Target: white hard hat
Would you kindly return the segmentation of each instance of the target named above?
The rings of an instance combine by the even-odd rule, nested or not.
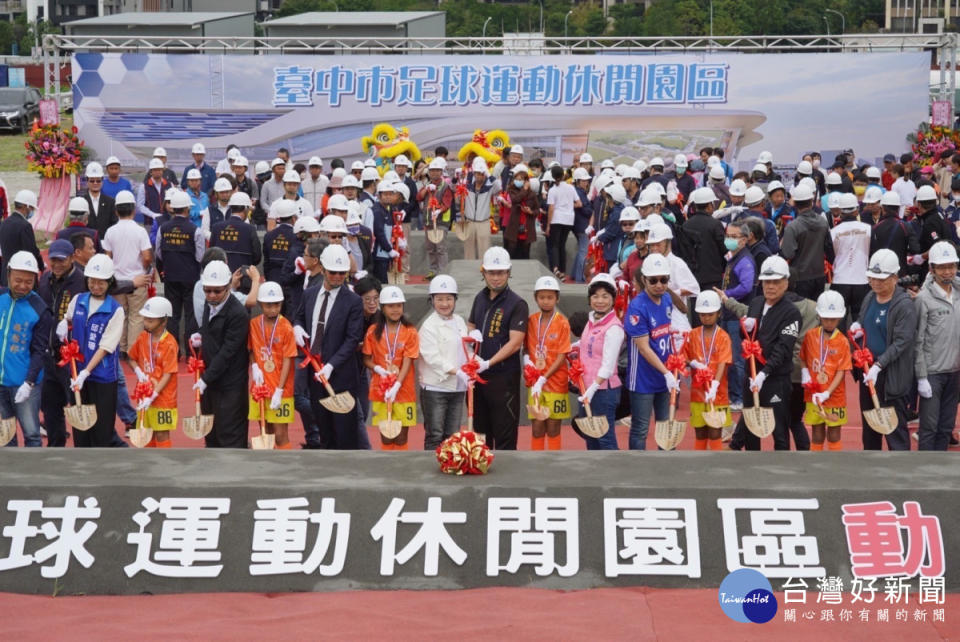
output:
[[[389,182],[400,182],[400,178],[396,171],[392,170],[388,170],[390,171],[385,172],[381,180]]]
[[[652,224],[646,242],[648,244],[652,244],[667,240],[673,239],[673,234],[671,228],[664,223]]]
[[[842,180],[840,174],[833,172],[827,174],[825,181],[825,185],[842,185]]]
[[[612,159],[608,158],[602,161],[600,165],[601,169],[605,169],[608,168],[612,169],[614,166]]]
[[[816,303],[816,311],[819,317],[823,318],[838,319],[844,318],[846,314],[846,310],[844,297],[838,292],[833,290],[827,290],[820,294]]]
[[[697,295],[695,305],[695,312],[700,313],[711,313],[719,311],[721,308],[721,302],[717,293],[712,290],[704,290]]]
[[[225,178],[219,178],[215,181],[214,188],[214,192],[229,191],[233,189],[233,188],[229,180]]]
[[[22,250],[15,253],[10,259],[7,266],[11,270],[15,270],[28,271],[39,275],[39,270],[38,263],[34,255],[28,251]]]
[[[228,204],[229,207],[240,206],[247,208],[252,207],[252,202],[249,195],[245,192],[241,191],[235,191],[230,197]]]
[[[365,167],[362,171],[360,179],[364,182],[369,181],[375,181],[380,179],[380,175],[376,167]]]
[[[74,197],[69,201],[68,210],[71,214],[78,212],[85,214],[89,214],[89,206],[86,200],[82,197]]]
[[[116,194],[115,201],[115,205],[135,205],[136,202],[135,197],[131,191],[127,190],[121,190]]]
[[[388,285],[388,286],[383,287],[379,295],[379,303],[382,305],[388,304],[405,303],[405,297],[403,291],[397,286]]]
[[[348,208],[348,199],[342,194],[332,194],[328,200],[327,208],[330,210],[346,211]]]
[[[191,154],[206,154],[205,146],[200,142],[193,144]]]
[[[621,174],[622,179],[630,179],[639,180],[642,176],[640,171],[635,168],[631,166],[625,166]]]
[[[458,294],[458,287],[455,280],[452,276],[441,274],[433,278],[430,282],[428,293],[431,295],[438,294]]]
[[[283,198],[274,200],[268,213],[268,218],[275,219],[280,219],[289,218],[298,215],[299,211],[299,208],[295,201]]]
[[[352,187],[357,189],[361,188],[360,182],[356,177],[351,174],[347,174],[343,179],[341,184],[341,188],[344,189]]]
[[[759,204],[764,200],[765,196],[763,189],[755,184],[746,189],[744,196],[744,202],[749,205]]]
[[[342,180],[347,174],[347,170],[343,167],[334,168],[330,178],[332,179],[340,178]]]
[[[166,157],[167,155],[165,148],[161,147],[156,147],[154,148],[152,156],[157,157]]]
[[[277,282],[271,281],[265,281],[260,287],[258,291],[257,300],[260,303],[279,303],[284,301],[284,295],[281,287]]]
[[[156,296],[148,299],[141,308],[139,312],[142,317],[155,319],[172,317],[173,313],[171,303],[167,298]]]
[[[104,164],[105,167],[109,167],[111,165],[115,165],[113,164],[120,165],[121,163],[117,156],[109,156],[106,160]]]
[[[879,179],[883,176],[879,168],[874,166],[872,166],[865,169],[865,177],[873,179]]]
[[[84,270],[84,276],[104,280],[108,280],[114,276],[115,270],[113,260],[105,254],[96,254],[88,262]]]
[[[680,168],[684,168],[688,167],[688,160],[684,154],[676,154],[674,158],[674,163],[675,167]]]
[[[535,193],[539,191],[540,185],[540,179],[536,177],[529,177],[530,185],[530,189]]]
[[[390,192],[398,192],[397,183],[386,181],[381,181],[377,186],[377,193]]]
[[[858,203],[856,195],[851,193],[843,193],[839,195],[839,207],[841,210],[858,209]]]
[[[408,157],[402,154],[401,154],[394,158],[393,165],[396,166],[401,166],[412,167],[412,164]]]
[[[715,155],[710,155],[707,160],[706,167],[711,168],[716,165],[720,165],[721,161],[719,157]]]
[[[518,174],[522,173],[529,176],[529,169],[524,163],[520,163],[513,167],[513,173]]]
[[[761,163],[756,163],[752,169],[752,172],[755,173],[760,172],[758,173],[767,174],[768,169],[765,165]]]
[[[791,195],[794,201],[809,201],[814,199],[814,195],[811,189],[806,184],[797,184],[791,191]]]
[[[587,152],[585,152],[580,155],[580,163],[593,163],[593,159],[592,155]]]
[[[515,153],[520,155],[524,154],[524,148],[519,144],[515,144],[511,146],[510,153]]]
[[[192,208],[193,202],[188,194],[178,189],[170,198],[170,204],[172,209],[177,210],[175,209]]]
[[[541,276],[536,280],[534,288],[534,293],[543,290],[551,290],[559,292],[560,288],[557,279],[552,276]]]
[[[371,158],[368,158],[363,161],[363,164],[364,168],[376,168],[377,165],[375,159]]]
[[[812,193],[816,192],[817,187],[814,179],[809,176],[807,176],[799,180],[798,184],[802,184],[808,187]]]
[[[632,166],[622,163],[615,167],[615,174],[620,177],[622,177],[624,173],[627,169]]]
[[[778,180],[774,180],[767,184],[767,193],[769,194],[778,189],[782,189],[786,191],[784,184]]]
[[[540,182],[545,183],[551,183],[555,182],[551,172],[545,172],[539,177]]]
[[[282,159],[278,157],[276,157],[271,161],[270,165],[271,169],[276,166],[279,165],[286,165],[286,162]]]
[[[187,180],[201,180],[202,178],[201,172],[197,168],[192,168],[188,170],[188,171],[186,176]]]
[[[91,162],[86,166],[85,171],[85,176],[88,178],[102,178],[104,174],[102,166],[96,162]]]
[[[662,158],[660,157],[655,157],[650,160],[649,165],[651,167],[658,166],[662,168],[664,166],[664,162]]]
[[[604,273],[599,273],[594,276],[589,283],[588,290],[594,285],[600,283],[604,284],[609,287],[615,292],[617,291],[617,286],[615,280],[610,274],[603,272]]]
[[[955,248],[952,243],[945,241],[940,241],[933,244],[929,251],[928,260],[931,265],[954,264],[960,262]]]
[[[731,183],[729,187],[730,194],[733,196],[745,196],[747,189],[746,183],[741,179],[734,179]]]
[[[590,174],[585,168],[581,167],[576,167],[573,172],[572,177],[574,181],[585,180],[590,180],[591,178]]]
[[[314,218],[310,216],[305,216],[303,217],[298,217],[295,222],[293,228],[294,234],[307,233],[315,233],[321,231],[320,223]],[[336,219],[341,217],[334,215]]]
[[[653,253],[644,258],[641,268],[643,276],[668,276],[672,273],[670,263],[666,256],[657,253]]]
[[[299,174],[296,170],[291,169],[285,171],[282,178],[282,182],[287,183],[287,182],[296,183],[301,183],[301,178]]]
[[[642,173],[647,170],[647,163],[641,159],[635,161],[632,166],[637,170]],[[612,160],[611,165],[612,167]]]
[[[408,186],[403,182],[394,182],[395,190],[401,194],[402,200],[404,202],[408,202],[410,198],[410,191]]]
[[[312,156],[308,162],[308,167],[313,166],[318,166],[322,167],[324,163],[322,159],[318,156]]]
[[[351,162],[351,172],[354,171],[358,170],[362,171],[364,169],[364,165],[363,161],[359,160],[358,160]]]
[[[709,178],[713,180],[723,180],[725,177],[725,173],[724,169],[721,164],[716,164],[710,168],[709,174]]]
[[[642,221],[648,225],[651,230],[654,225],[661,224],[665,224],[665,221],[661,215],[653,213],[651,213]]]
[[[511,261],[508,252],[503,247],[495,246],[487,249],[483,255],[482,266],[483,270],[509,270],[511,267]]]
[[[837,192],[832,192],[827,195],[827,208],[831,210],[840,208],[841,198],[841,194]]]
[[[900,197],[898,193],[891,190],[884,193],[883,194],[880,202],[882,206],[894,206],[899,207],[902,205]]]
[[[798,164],[796,170],[797,174],[808,175],[806,176],[812,175],[813,171],[812,165],[809,161],[801,160]]]
[[[924,201],[933,201],[937,199],[937,195],[935,189],[929,185],[923,185],[918,188],[915,199],[917,202]]]
[[[473,172],[478,173],[488,174],[489,172],[488,166],[485,160],[481,156],[477,156],[473,159],[471,167]]]
[[[346,222],[348,226],[353,225],[358,225],[362,224],[362,214],[364,209],[363,205],[356,201],[352,201],[348,203],[347,210],[347,215]]]
[[[340,215],[326,215],[320,222],[319,227],[320,231],[324,233],[336,233],[347,234],[347,228],[345,220]]]
[[[717,199],[715,192],[710,187],[702,187],[695,190],[691,196],[693,203],[703,205],[715,202]]]
[[[156,157],[150,159],[148,163],[148,170],[159,169],[163,169],[164,165],[163,161]]]
[[[862,202],[868,204],[877,203],[881,201],[883,190],[877,186],[870,186],[865,191]]]
[[[622,185],[617,183],[612,183],[603,189],[611,197],[614,202],[622,203],[627,201],[627,197],[626,192]]]
[[[24,189],[17,192],[14,198],[14,203],[28,206],[29,208],[34,209],[37,207],[37,196],[33,191]]]
[[[641,207],[646,207],[658,204],[662,201],[658,191],[649,187],[649,186],[641,192],[638,204]]]
[[[873,254],[870,259],[866,274],[868,278],[884,279],[890,276],[899,274],[900,268],[899,260],[896,254],[890,249],[880,249]]]
[[[325,270],[336,272],[348,272],[350,265],[349,256],[346,249],[341,244],[331,244],[326,247],[321,254],[320,260],[322,265]]]
[[[788,265],[785,259],[777,255],[768,257],[762,264],[759,275],[757,280],[773,280],[788,279],[790,274]]]
[[[764,163],[762,164],[772,163],[773,159],[772,153],[768,151],[762,151],[758,157],[758,163]]]
[[[226,156],[227,160],[231,160],[241,155],[239,148],[234,147],[227,151]]]
[[[231,166],[244,167],[248,167],[249,165],[248,159],[242,155],[237,155],[231,162]]]
[[[641,217],[639,211],[635,207],[631,206],[627,206],[622,209],[620,213],[619,219],[620,223],[633,221],[634,222],[639,221]]]
[[[439,157],[432,159],[428,166],[428,170],[438,169],[439,170],[445,170],[446,165],[442,158]]]
[[[231,282],[232,276],[229,266],[223,261],[214,260],[208,263],[204,269],[201,276],[201,286],[222,287],[227,285]]]
[[[270,171],[270,165],[265,161],[260,160],[255,165],[255,173],[259,175]]]

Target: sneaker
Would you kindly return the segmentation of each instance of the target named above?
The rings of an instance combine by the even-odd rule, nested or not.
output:
[[[737,412],[742,411],[743,407],[743,406],[742,402],[731,402],[729,408],[731,412]]]

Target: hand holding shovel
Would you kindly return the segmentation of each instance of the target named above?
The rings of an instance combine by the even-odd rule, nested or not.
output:
[[[591,438],[599,438],[604,436],[609,430],[609,424],[605,416],[593,416],[590,404],[590,400],[586,396],[587,388],[584,384],[583,374],[584,370],[579,359],[569,360],[568,373],[570,378],[574,380],[581,392],[582,398],[582,403],[587,417],[576,418],[575,423],[581,432]]]
[[[531,394],[533,403],[527,404],[528,415],[533,419],[542,421],[548,419],[550,415],[550,409],[540,405],[540,391],[536,389],[536,383],[542,377],[542,373],[531,363],[524,364],[524,378],[526,386],[531,389]],[[524,358],[529,359],[529,357]]]
[[[655,422],[655,441],[662,450],[674,450],[682,440],[685,433],[686,421],[675,420],[676,402],[679,385],[679,375],[686,365],[685,358],[679,353],[675,352],[669,356],[665,365],[673,376],[674,384],[670,386],[669,416],[667,420],[663,420]]]
[[[214,416],[201,414],[201,392],[196,386],[205,368],[205,363],[198,355],[193,345],[190,344],[191,357],[188,358],[187,371],[194,376],[195,398],[195,416],[183,418],[183,432],[189,438],[197,440],[202,439],[212,431]]]
[[[137,425],[128,435],[131,444],[137,448],[142,448],[147,446],[153,438],[153,429],[144,427],[143,420],[146,408],[141,408],[141,402],[149,398],[153,395],[154,389],[153,383],[148,380],[138,382],[131,397],[134,401],[138,402],[137,419]]]
[[[65,417],[74,428],[81,431],[89,430],[97,421],[97,414],[96,407],[91,404],[81,404],[80,388],[74,388],[75,405],[64,407]],[[62,366],[69,364],[73,380],[78,380],[78,373],[76,365],[77,361],[84,361],[77,341],[74,339],[60,346],[61,361],[57,365]]]
[[[467,360],[461,367],[461,371],[466,375],[468,381],[467,390],[468,431],[473,432],[474,388],[477,383],[487,383],[484,379],[479,376],[479,363],[476,359],[479,342],[475,339],[470,337],[463,337],[462,344]],[[467,352],[467,345],[473,346],[471,350]]]
[[[863,410],[863,414],[869,426],[875,431],[885,436],[896,430],[899,422],[894,407],[881,407],[874,383],[873,378],[869,378],[869,373],[874,362],[873,354],[866,346],[866,339],[865,334],[861,334],[861,341],[857,343],[856,334],[852,331],[848,331],[848,336],[855,348],[851,358],[854,366],[862,370],[864,374],[864,381],[868,388],[874,406],[873,410]]]
[[[305,360],[301,363],[300,368],[305,368],[312,365],[317,379],[324,387],[329,396],[319,401],[322,406],[331,412],[339,414],[346,414],[353,410],[355,403],[353,396],[348,392],[336,393],[322,373],[323,365],[320,361],[319,357],[310,353],[305,347],[300,348],[304,352]]]
[[[265,417],[266,407],[265,400],[271,396],[269,388],[265,385],[257,385],[255,384],[251,386],[251,395],[255,402],[259,403],[259,416],[260,434],[250,439],[251,448],[257,450],[273,450],[275,446],[275,435],[266,433],[266,426]]]
[[[760,439],[767,437],[774,431],[776,423],[772,408],[760,407],[759,394],[759,386],[755,389],[751,384],[751,390],[753,397],[753,407],[743,408],[742,414],[748,430]],[[750,362],[751,381],[757,380],[756,360],[760,359],[761,363],[765,363],[760,344],[756,339],[756,326],[751,333],[747,331],[744,323],[745,319],[741,319],[741,326],[745,337],[742,343],[742,356]]]

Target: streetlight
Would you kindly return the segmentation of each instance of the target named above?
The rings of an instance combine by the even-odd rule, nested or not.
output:
[[[826,17],[825,14],[822,18],[826,26],[826,34],[829,38],[830,35],[830,31],[829,22]]]
[[[544,21],[543,12],[544,8],[543,5],[543,1],[539,0],[540,20],[540,33],[543,34],[544,32],[543,19]]]
[[[841,17],[842,25],[841,30],[841,34],[845,34],[845,17],[843,13],[839,11],[827,8],[823,10],[828,13],[832,13],[837,15]]]
[[[485,33],[488,23],[492,20],[492,16],[489,16],[485,21],[483,24],[482,33],[482,37],[485,38]]]
[[[574,11],[570,10],[566,14],[564,18],[564,37],[566,38],[568,35],[568,19],[573,12]]]

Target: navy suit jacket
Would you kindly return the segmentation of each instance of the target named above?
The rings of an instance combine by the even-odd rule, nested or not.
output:
[[[359,394],[360,374],[356,358],[357,349],[363,339],[363,308],[361,298],[344,285],[339,291],[328,316],[321,345],[321,358],[324,364],[333,365],[333,372],[329,382],[336,392],[349,391],[355,395]],[[323,285],[304,290],[293,322],[305,329],[312,336],[315,330],[312,321],[314,307],[323,291]]]

